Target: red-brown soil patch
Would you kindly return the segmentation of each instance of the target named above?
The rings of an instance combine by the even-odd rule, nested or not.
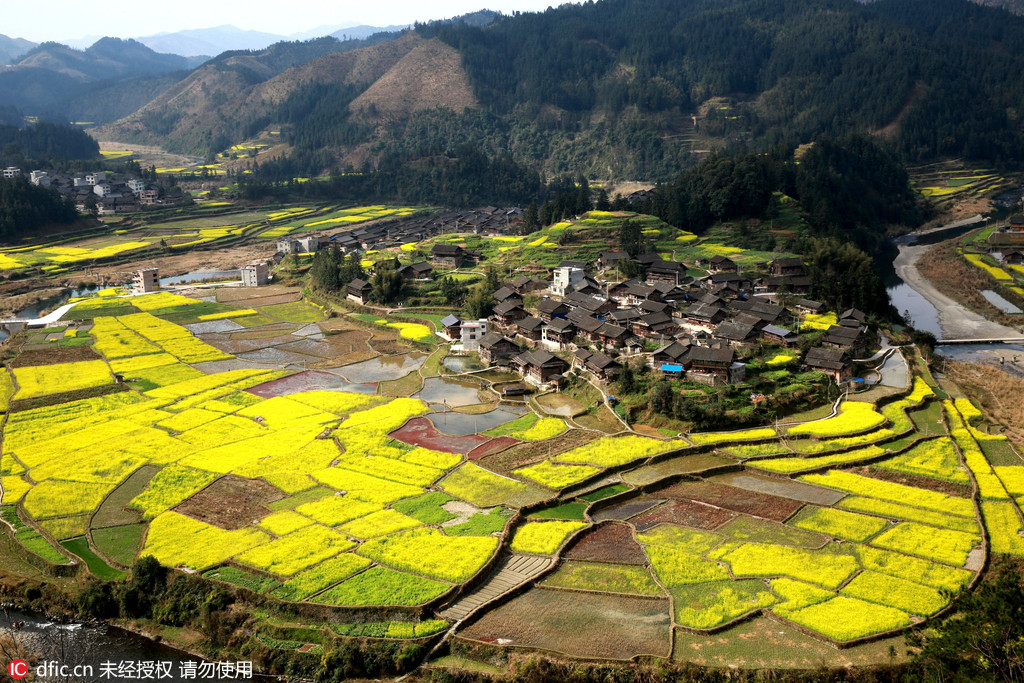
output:
[[[631,529],[627,524],[617,523],[608,523],[596,527],[579,537],[568,550],[563,552],[563,557],[569,559],[642,565],[647,564],[647,558],[640,546],[633,537]]]
[[[659,496],[684,500],[688,499],[741,513],[781,522],[788,518],[802,506],[802,502],[771,495],[704,481],[697,482],[679,482],[655,493]]]
[[[175,511],[200,521],[225,529],[233,530],[248,526],[271,512],[265,505],[271,502],[286,497],[284,493],[272,485],[261,480],[243,478],[229,475],[217,480],[176,507]]]
[[[488,442],[476,447],[467,454],[467,457],[472,460],[478,460],[499,452],[504,450],[520,442],[516,439],[507,435],[494,438]]]
[[[728,511],[690,500],[672,500],[630,520],[636,527],[638,531],[643,532],[660,524],[666,523],[706,530],[712,530],[733,519],[736,515]]]
[[[435,428],[432,422],[428,418],[418,417],[410,420],[401,428],[391,433],[391,437],[412,445],[425,447],[429,449],[453,453],[466,454],[490,440],[490,437],[472,434],[463,436],[449,435]]]
[[[368,338],[369,332],[355,326],[344,318],[340,317],[318,322],[317,324],[320,329],[326,333],[330,332],[349,331],[364,332]]]

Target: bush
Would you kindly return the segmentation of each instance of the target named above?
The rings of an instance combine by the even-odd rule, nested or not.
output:
[[[90,580],[78,595],[78,608],[80,616],[87,619],[105,619],[117,617],[119,610],[118,603],[113,594],[110,584],[100,581]]]

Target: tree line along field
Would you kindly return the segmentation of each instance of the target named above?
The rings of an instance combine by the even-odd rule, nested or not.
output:
[[[282,333],[269,311],[294,318],[297,329],[318,316],[298,303],[210,303],[164,293],[129,298],[97,297],[71,309],[85,324],[60,330],[49,365],[25,343],[0,378],[5,417],[0,472],[3,519],[16,540],[40,563],[67,564],[77,555],[97,577],[117,580],[136,557],[150,554],[169,567],[187,568],[287,603],[303,602],[341,608],[370,607],[445,609],[461,587],[505,555],[552,556],[556,563],[526,595],[482,609],[460,634],[465,639],[510,638],[514,643],[589,656],[666,655],[671,634],[720,628],[753,613],[768,614],[819,639],[844,644],[906,628],[943,611],[954,592],[971,585],[989,553],[1024,554],[1019,504],[1024,496],[1024,464],[1006,439],[983,430],[980,411],[964,398],[941,399],[927,376],[884,403],[842,400],[832,416],[811,422],[663,439],[624,433],[569,442],[565,424],[547,417],[517,420],[485,436],[550,446],[515,464],[417,445],[403,426],[433,410],[422,399],[281,385],[295,371],[253,368],[186,329],[232,329],[240,342]],[[626,633],[629,652],[591,652],[617,611],[651,616],[641,633]],[[586,622],[529,620],[540,597],[574,591]],[[567,642],[565,632],[581,628],[595,638]],[[394,628],[394,637],[418,637],[418,627]]]

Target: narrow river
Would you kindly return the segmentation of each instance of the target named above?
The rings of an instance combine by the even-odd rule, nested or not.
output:
[[[0,634],[11,636],[28,652],[38,654],[39,658],[30,671],[36,673],[39,666],[50,664],[37,681],[115,681],[145,678],[144,671],[152,670],[151,679],[177,683],[186,680],[222,681],[234,677],[225,674],[224,663],[208,662],[140,635],[107,625],[59,624],[38,616],[14,610],[6,610],[0,617]],[[254,674],[250,679],[266,683],[277,678]],[[16,623],[21,624],[17,631],[11,627]]]
[[[917,271],[916,262],[931,246],[943,241],[956,238],[983,225],[981,222],[970,223],[962,221],[922,234],[910,234],[897,239],[898,254],[891,267],[882,273],[890,299],[899,312],[905,314],[916,328],[933,334],[939,339],[977,339],[1023,336],[1020,330],[1007,327],[987,320],[940,293]],[[1024,372],[1024,344],[960,344],[956,345],[939,345],[936,350],[942,355],[958,360],[981,361],[1002,359],[1012,364],[1016,372]]]

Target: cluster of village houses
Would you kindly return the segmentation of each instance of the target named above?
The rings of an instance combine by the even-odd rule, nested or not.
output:
[[[506,283],[494,293],[493,315],[484,320],[463,320],[453,314],[442,320],[442,334],[468,351],[476,351],[484,364],[512,368],[534,385],[559,385],[570,367],[579,368],[602,380],[614,380],[621,370],[623,357],[644,355],[650,366],[667,375],[708,384],[736,384],[745,381],[745,364],[738,360],[738,350],[767,343],[789,348],[797,344],[801,316],[825,312],[822,304],[799,296],[809,291],[810,279],[800,258],[781,258],[769,263],[769,274],[754,280],[740,276],[736,262],[718,255],[697,264],[709,274],[696,279],[688,275],[684,264],[647,253],[638,259],[647,272],[646,279],[611,283],[598,277],[611,274],[624,252],[604,252],[595,262],[563,261],[550,273],[549,280],[524,274]],[[826,373],[840,383],[851,377],[851,361],[865,352],[868,342],[864,312],[847,310],[824,333],[822,347],[809,350],[802,366]],[[458,245],[438,244],[432,248],[431,260],[399,267],[399,271],[410,281],[432,279],[435,268],[449,270],[471,263],[476,257]],[[357,279],[348,284],[346,295],[353,301],[367,304],[372,288],[367,280]],[[528,294],[536,304],[528,307],[523,303]]]
[[[27,174],[28,179],[32,184],[56,190],[60,195],[73,201],[77,210],[84,213],[93,205],[100,216],[137,210],[141,207],[155,205],[160,201],[157,186],[135,178],[123,180],[115,179],[106,172],[95,172],[79,176],[73,176],[61,174],[51,176],[47,171],[35,170]],[[6,180],[24,175],[20,168],[8,167],[1,172]]]

